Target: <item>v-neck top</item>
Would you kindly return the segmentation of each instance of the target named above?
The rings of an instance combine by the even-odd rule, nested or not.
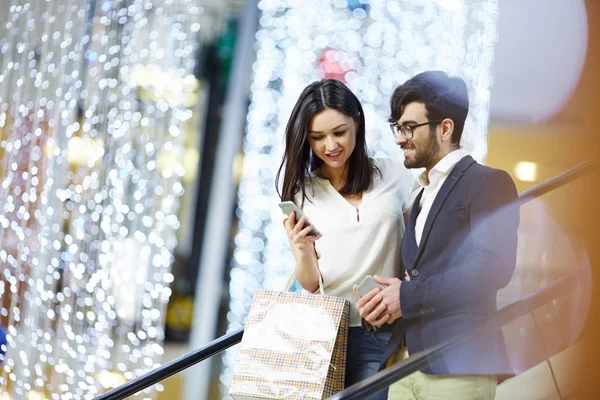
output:
[[[403,213],[409,208],[414,196],[410,195],[414,180],[412,173],[408,171],[401,161],[397,162],[389,159],[373,159],[374,164],[380,169],[382,175],[375,173],[372,187],[363,194],[361,204],[356,208],[344,198],[327,180],[314,175],[309,178],[303,210],[315,227],[322,233],[322,237],[315,242],[319,268],[323,278],[325,294],[346,298],[351,302],[350,317],[350,326],[361,326],[361,320],[356,307],[358,297],[353,291],[353,286],[359,283],[367,275],[399,276],[401,240],[404,232]],[[296,195],[296,204],[301,205],[300,195]]]

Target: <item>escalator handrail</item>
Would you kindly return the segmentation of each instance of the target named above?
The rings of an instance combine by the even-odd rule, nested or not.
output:
[[[243,328],[219,337],[207,345],[184,355],[122,385],[96,397],[95,400],[113,400],[122,399],[132,395],[153,385],[204,360],[213,356],[240,342],[243,335]]]
[[[600,157],[580,164],[539,184],[524,191],[519,194],[519,204],[522,205],[571,182],[583,176],[599,166],[600,162]]]

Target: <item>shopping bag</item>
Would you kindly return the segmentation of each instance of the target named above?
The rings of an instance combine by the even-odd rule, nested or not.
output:
[[[229,392],[230,396],[236,400],[261,399],[324,399],[343,389],[344,385],[350,304],[346,299],[323,295],[322,282],[319,282],[321,294],[297,293],[270,291],[261,289],[256,291],[249,313]]]

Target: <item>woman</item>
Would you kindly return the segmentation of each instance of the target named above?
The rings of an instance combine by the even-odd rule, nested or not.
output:
[[[367,275],[398,276],[401,237],[404,231],[403,215],[410,205],[410,191],[413,181],[412,175],[401,162],[395,163],[387,159],[369,159],[365,137],[365,119],[361,104],[354,94],[342,83],[336,80],[326,79],[311,84],[303,91],[294,108],[286,128],[285,153],[276,178],[278,185],[283,171],[283,181],[279,193],[282,201],[294,201],[322,234],[318,236],[307,236],[313,226],[304,227],[305,218],[296,221],[293,214],[284,223],[296,263],[295,276],[299,284],[309,292],[317,291],[320,273],[326,294],[346,298],[351,302],[346,387],[377,373],[379,369],[384,348],[390,339],[391,331],[389,324],[376,331],[363,329],[356,305],[358,298],[352,289]],[[386,390],[373,395],[369,399],[387,399]]]

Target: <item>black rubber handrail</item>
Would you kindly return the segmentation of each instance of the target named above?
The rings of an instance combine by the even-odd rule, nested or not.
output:
[[[112,400],[123,399],[149,387],[165,379],[223,351],[232,346],[240,342],[243,335],[243,328],[218,338],[201,348],[186,354],[159,367],[118,387],[96,397],[95,400]]]
[[[240,329],[234,332],[224,335],[201,348],[184,355],[122,385],[96,397],[95,400],[121,400],[153,385],[206,359],[211,357],[240,342],[242,338],[244,330]],[[408,375],[413,372],[426,366],[429,360],[443,350],[445,345],[451,346],[457,344],[452,342],[432,348],[425,352],[417,353],[400,363],[384,370],[379,373],[336,394],[331,399],[352,399],[356,396],[363,396],[368,393],[373,393]],[[575,180],[592,171],[598,164],[600,159],[594,159],[570,169],[521,193],[518,201],[522,205],[555,189],[563,186]],[[513,309],[516,305],[530,298],[525,298],[503,308],[499,313],[508,308]],[[344,395],[352,397],[338,397]],[[355,390],[360,394],[354,394]]]

